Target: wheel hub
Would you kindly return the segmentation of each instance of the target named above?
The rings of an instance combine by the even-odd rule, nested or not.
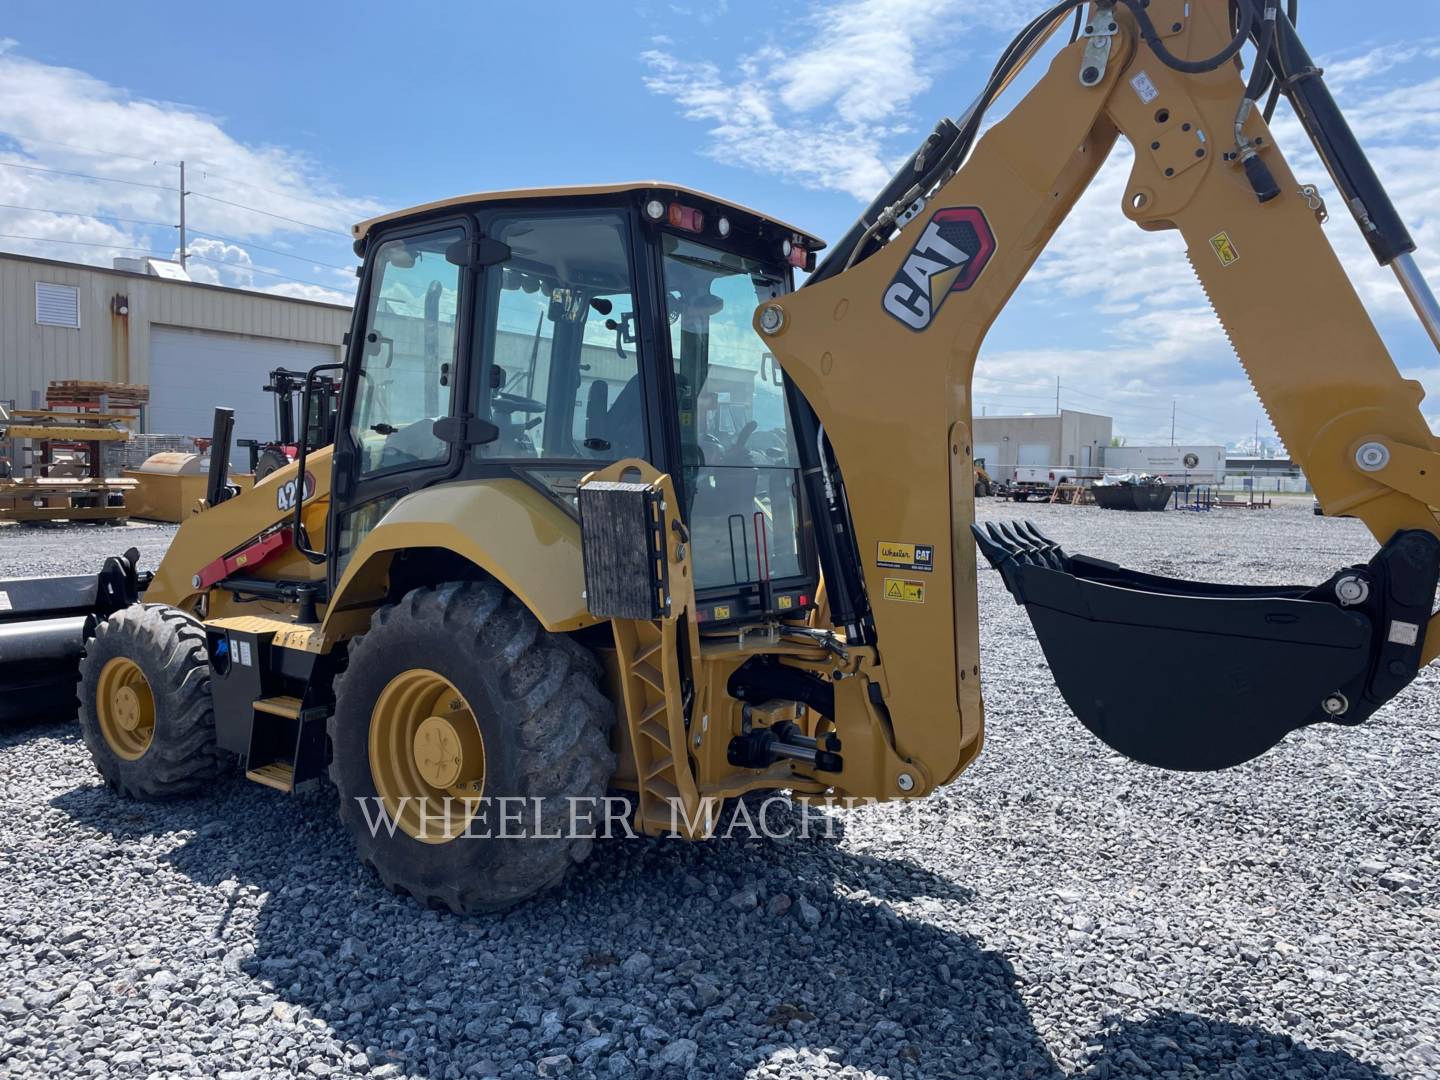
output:
[[[138,696],[133,688],[127,685],[118,688],[113,695],[113,707],[116,721],[121,728],[128,732],[134,732],[140,721],[140,705]]]
[[[433,787],[450,789],[460,785],[463,776],[467,783],[475,778],[467,775],[465,751],[461,734],[452,718],[447,716],[430,716],[420,723],[414,742],[414,752],[418,768],[423,779]]]
[[[369,737],[371,777],[389,815],[406,834],[427,843],[443,843],[462,835],[476,812],[485,781],[485,747],[476,717],[466,700],[448,679],[428,669],[410,669],[394,677],[379,694],[372,709]]]
[[[118,756],[126,760],[136,760],[145,754],[153,741],[156,713],[153,694],[146,676],[137,663],[125,657],[114,657],[103,666],[98,677],[95,696],[95,707],[101,733],[110,749]]]

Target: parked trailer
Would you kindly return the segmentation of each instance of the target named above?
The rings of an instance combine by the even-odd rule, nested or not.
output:
[[[1135,446],[1106,448],[1105,467],[1108,473],[1135,473],[1159,476],[1168,482],[1183,486],[1190,484],[1221,483],[1226,475],[1226,452],[1224,447],[1216,445],[1187,445],[1183,446]]]

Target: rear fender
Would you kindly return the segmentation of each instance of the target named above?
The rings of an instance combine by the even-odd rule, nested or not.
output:
[[[523,603],[549,632],[573,631],[598,622],[586,611],[579,525],[564,509],[533,487],[519,479],[505,478],[459,482],[424,489],[401,498],[361,543],[348,560],[325,614],[323,630],[326,641],[340,640],[365,631],[372,612],[389,594],[392,563],[400,552],[424,550],[450,552],[499,581]],[[453,576],[437,567],[437,582]]]

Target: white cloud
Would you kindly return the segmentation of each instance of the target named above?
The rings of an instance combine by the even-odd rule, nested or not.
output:
[[[1046,411],[1059,374],[1065,406],[1113,413],[1122,432],[1168,436],[1170,403],[1178,397],[1176,435],[1223,442],[1250,435],[1261,407],[1194,274],[1178,232],[1142,232],[1119,211],[1134,155],[1123,139],[1011,302],[1010,322],[1053,326],[1063,317],[1075,327],[1065,346],[988,348],[977,367],[976,400],[996,402],[990,411]],[[912,115],[912,104],[940,73],[920,58],[944,46],[944,30],[981,30],[982,7],[957,0],[933,5],[846,0],[826,8],[812,7],[798,44],[755,50],[733,61],[680,60],[671,45],[646,53],[649,89],[674,100],[684,116],[707,124],[704,152],[716,159],[814,187],[840,190],[868,203],[928,122]],[[1440,39],[1371,44],[1322,60],[1330,85],[1419,244],[1418,260],[1434,282],[1440,278],[1440,79],[1433,75]],[[1386,333],[1413,322],[1413,315],[1391,272],[1377,266],[1299,125],[1282,104],[1274,133],[1299,178],[1319,185],[1333,215],[1326,232],[1371,313]],[[1418,364],[1396,356],[1407,376],[1440,379],[1440,364],[1428,349]],[[1008,37],[1022,13],[990,8]],[[1097,272],[1096,252],[1110,253],[1110,269]],[[1030,337],[1026,327],[1009,326],[1007,339]]]
[[[662,45],[641,54],[649,70],[644,83],[652,92],[673,99],[684,117],[709,124],[704,153],[716,160],[775,175],[814,188],[838,190],[867,201],[890,179],[898,161],[920,137],[907,111],[914,98],[928,89],[936,72],[932,57],[943,56],[951,38],[982,25],[1016,26],[1009,2],[973,0],[849,0],[829,6],[815,5],[799,24],[798,43],[768,46],[725,62],[681,59]]]
[[[106,265],[115,257],[151,253],[170,257],[178,241],[178,160],[186,159],[189,227],[233,240],[218,240],[191,234],[189,251],[240,265],[219,266],[191,261],[194,278],[275,291],[281,275],[311,282],[308,286],[341,297],[353,292],[354,278],[338,268],[349,259],[348,226],[378,209],[372,201],[345,195],[305,153],[284,147],[246,144],[228,134],[222,121],[185,104],[144,100],[76,69],[42,63],[24,56],[12,40],[0,38],[0,204],[0,243],[6,250]],[[243,245],[259,242],[278,252],[293,250],[300,258],[278,258],[258,268]],[[269,217],[230,203],[268,210]]]

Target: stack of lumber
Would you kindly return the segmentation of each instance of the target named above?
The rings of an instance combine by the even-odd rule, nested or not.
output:
[[[124,496],[136,487],[135,480],[106,478],[101,445],[124,444],[137,418],[136,413],[148,402],[148,387],[90,380],[60,380],[49,383],[45,409],[0,410],[0,437],[8,446],[9,471],[18,474],[0,481],[0,521],[122,521],[128,516]],[[28,440],[30,449],[22,454],[19,444]]]
[[[103,408],[135,412],[148,403],[149,386],[140,384],[130,384],[88,380],[54,380],[49,383],[47,394],[47,405],[51,408],[68,408],[92,410]]]

